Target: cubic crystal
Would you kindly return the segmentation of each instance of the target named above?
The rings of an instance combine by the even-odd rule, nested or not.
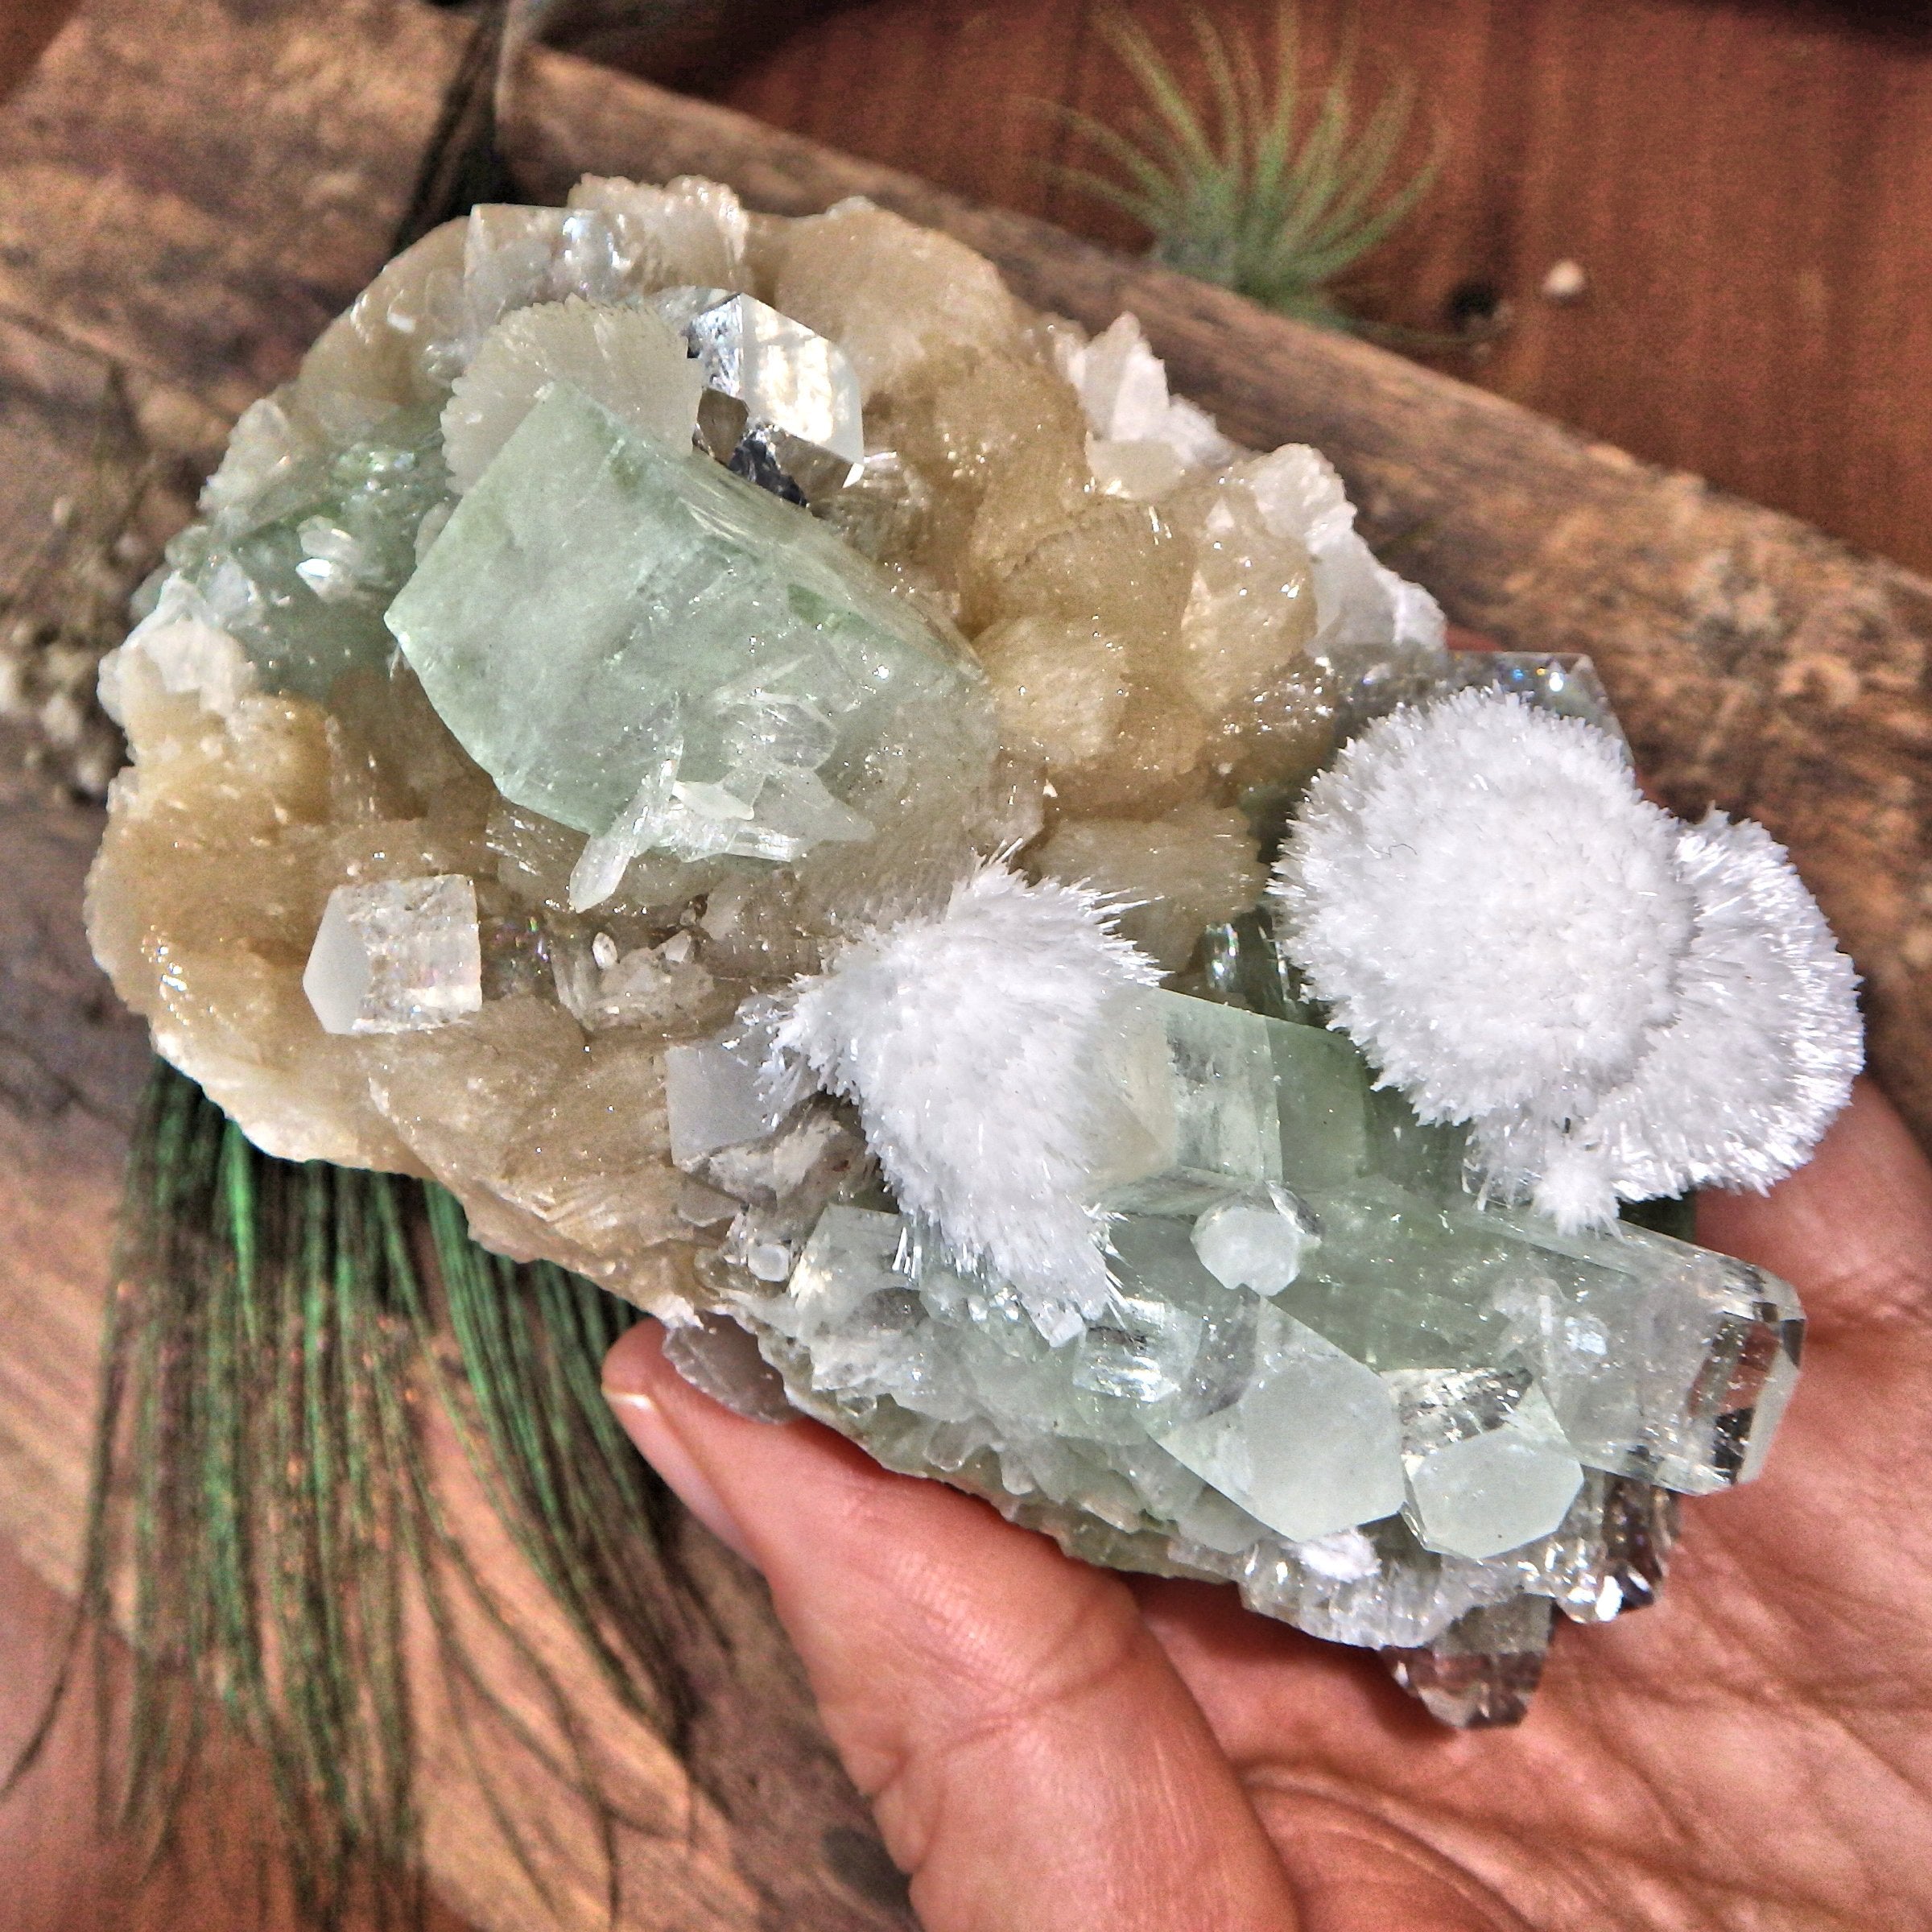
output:
[[[696,1172],[705,1158],[721,1150],[765,1139],[774,1133],[800,1098],[797,1085],[774,1076],[768,1064],[771,1043],[769,1030],[755,1024],[741,1023],[712,1038],[671,1046],[665,1051],[665,1080],[671,1159],[686,1172]]]
[[[474,883],[465,875],[448,875],[340,887],[331,894],[303,976],[303,989],[325,1030],[336,1034],[398,1032],[440,1026],[478,1009],[481,1004],[481,964]]]

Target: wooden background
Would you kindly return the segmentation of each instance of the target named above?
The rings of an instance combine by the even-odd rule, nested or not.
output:
[[[1932,587],[1856,565],[1811,538],[1369,355],[1260,326],[1233,305],[895,183],[646,97],[568,64],[547,70],[527,134],[530,185],[555,190],[576,170],[710,166],[784,207],[861,188],[968,232],[1040,299],[1100,319],[1130,302],[1193,387],[1244,435],[1312,435],[1341,454],[1383,539],[1406,533],[1418,570],[1463,617],[1513,642],[1596,642],[1649,764],[1686,808],[1714,795],[1780,820],[1885,975],[1901,1074],[1932,1017],[1922,997],[1932,948],[1920,770],[1932,745],[1924,694]],[[1907,102],[1925,74],[1922,41],[1817,12],[1681,5],[1364,6],[1371,43],[1440,52],[1451,163],[1431,221],[1378,267],[1380,313],[1435,327],[1446,290],[1485,274],[1517,302],[1517,326],[1471,374],[1671,460],[1690,462],[1864,541],[1908,550],[1793,496],[1804,465],[1726,474],[1715,444],[1754,421],[1856,425],[1868,473],[1893,462],[1890,489],[1845,489],[1915,530],[1912,385],[1925,374],[1924,224],[1901,221],[1897,243],[1839,234],[1865,195],[1904,206],[1903,163],[1876,182],[1794,133],[1794,103],[1744,84],[1793,35],[1830,50],[1839,123],[1876,152],[1893,142],[1860,101]],[[452,63],[451,23],[386,0],[93,0],[0,135],[1,505],[47,487],[105,353],[228,415],[268,383],[372,268]],[[93,828],[0,798],[6,842],[0,1194],[9,1250],[0,1273],[0,1517],[42,1578],[66,1566],[117,1138],[138,1042],[76,964],[72,890]],[[741,68],[724,91],[767,117],[988,196],[1100,226],[1096,209],[1055,200],[1030,161],[1053,141],[1023,99],[1057,92],[1112,111],[1125,101],[1084,8],[911,6],[894,2],[817,21]],[[196,1840],[175,1894],[133,1900],[122,1870],[93,1863],[50,1781],[0,1818],[0,1932],[251,1922],[254,1885]],[[656,1868],[660,1926],[696,1925],[698,1897],[737,1925],[874,1926],[894,1915],[822,1859],[815,1818],[841,1815],[824,1787],[763,1843],[746,1834],[757,1802]],[[1722,236],[1785,287],[1796,263],[1872,287],[1890,326],[1801,355],[1786,325],[1754,327],[1731,360],[1711,251]],[[464,1789],[438,1774],[438,1876],[478,1923],[538,1923],[465,1830]],[[27,1569],[0,1571],[0,1612],[14,1688],[58,1608]],[[773,1657],[766,1704],[741,1706],[711,1767],[724,1785],[773,1748],[772,1715],[798,1708]],[[1544,311],[1534,287],[1558,253],[1582,259],[1599,293],[1577,309]],[[208,1838],[233,1841],[248,1806],[246,1765],[235,1789],[207,1794]],[[776,1785],[802,1790],[824,1770],[802,1732]],[[1769,193],[1780,167],[1810,200],[1807,228]],[[639,1774],[679,1790],[681,1773],[638,1744]],[[1695,408],[1703,376],[1723,365],[1730,401]],[[1596,156],[1584,180],[1558,166],[1569,137]],[[59,1059],[81,1032],[99,1042],[96,1065]],[[1563,225],[1593,208],[1601,256]],[[0,48],[31,45],[33,23],[14,14]],[[1569,372],[1575,404],[1528,386]],[[1724,560],[1721,581],[1686,577],[1705,557]],[[0,1746],[24,1719],[0,1699]],[[1501,130],[1487,149],[1469,146],[1467,126]],[[1676,87],[1695,40],[1699,85]],[[1556,35],[1533,64],[1521,35]],[[1332,15],[1307,9],[1318,44]],[[1143,14],[1171,39],[1171,10]]]
[[[1424,102],[1412,144],[1419,159],[1436,127],[1446,148],[1439,183],[1414,220],[1358,277],[1363,312],[1418,331],[1448,329],[1456,296],[1505,300],[1509,321],[1486,357],[1438,357],[1438,365],[1663,465],[1687,470],[1919,569],[1932,568],[1932,6],[1790,0],[1301,0],[1309,76],[1319,80],[1351,14],[1361,34],[1364,80],[1407,72]],[[1055,178],[1053,163],[1083,159],[1080,144],[1041,103],[1063,103],[1125,130],[1139,97],[1097,24],[1110,11],[1142,24],[1203,100],[1201,64],[1182,4],[1148,0],[877,0],[805,24],[770,51],[746,48],[719,97],[763,120],[1121,246],[1141,239],[1125,217]],[[1277,0],[1197,0],[1203,15],[1271,47]],[[1585,268],[1589,292],[1575,305],[1553,305],[1538,294],[1547,269],[1566,258]]]

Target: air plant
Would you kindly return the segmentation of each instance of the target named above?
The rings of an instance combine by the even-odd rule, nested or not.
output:
[[[1231,288],[1278,312],[1324,327],[1362,330],[1331,286],[1394,232],[1428,192],[1439,171],[1440,143],[1416,171],[1400,179],[1397,167],[1415,110],[1414,83],[1394,80],[1363,120],[1356,114],[1356,37],[1350,31],[1324,85],[1304,87],[1298,14],[1287,5],[1278,13],[1272,73],[1266,73],[1250,39],[1227,39],[1204,14],[1191,16],[1213,97],[1211,111],[1197,109],[1149,35],[1131,21],[1114,18],[1103,29],[1152,109],[1133,138],[1079,113],[1067,118],[1128,175],[1125,183],[1076,167],[1061,171],[1083,190],[1118,205],[1151,233],[1150,258],[1184,273]]]

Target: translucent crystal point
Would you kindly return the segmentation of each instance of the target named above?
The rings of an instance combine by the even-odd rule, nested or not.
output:
[[[1194,1222],[1191,1238],[1197,1256],[1216,1278],[1230,1288],[1248,1287],[1261,1294],[1275,1294],[1297,1278],[1304,1255],[1320,1244],[1312,1214],[1286,1191],[1279,1189],[1230,1196],[1204,1211]]]
[[[1459,650],[1451,653],[1447,689],[1482,688],[1514,693],[1540,709],[1583,720],[1621,741],[1624,735],[1605,690],[1590,658],[1583,654]]]
[[[1257,1334],[1255,1377],[1233,1406],[1162,1435],[1159,1445],[1259,1522],[1295,1542],[1319,1538],[1394,1513],[1404,1499],[1400,1439],[1393,1402],[1380,1378],[1300,1323],[1264,1307]]]
[[[684,333],[708,390],[737,405],[736,414],[706,412],[704,426],[713,455],[729,461],[749,441],[751,447],[737,465],[742,474],[761,456],[803,488],[842,481],[865,455],[860,383],[850,362],[836,343],[753,297],[719,289],[677,288],[654,298],[657,312]]]
[[[444,720],[509,799],[593,836],[618,832],[634,849],[791,861],[824,841],[869,837],[868,789],[910,757],[974,781],[991,766],[995,738],[983,678],[960,647],[886,588],[876,570],[828,530],[691,452],[669,453],[566,387],[534,407],[466,496],[389,616],[389,624]]]
[[[466,875],[446,875],[336,888],[330,896],[303,974],[303,990],[326,1031],[336,1034],[397,1033],[441,1025],[481,1008],[481,961],[474,885]]]
[[[1455,1728],[1471,1729],[1520,1723],[1539,1683],[1551,1631],[1552,1611],[1546,1600],[1522,1596],[1507,1604],[1472,1608],[1428,1645],[1389,1650],[1386,1659],[1398,1683],[1421,1702],[1438,1720]]]

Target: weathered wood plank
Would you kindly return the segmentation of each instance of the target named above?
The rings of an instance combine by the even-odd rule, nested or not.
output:
[[[303,349],[378,266],[407,199],[462,41],[462,23],[404,0],[348,0],[325,9],[235,0],[160,0],[160,4],[83,6],[0,117],[0,306],[196,393],[232,415],[290,372]]]

